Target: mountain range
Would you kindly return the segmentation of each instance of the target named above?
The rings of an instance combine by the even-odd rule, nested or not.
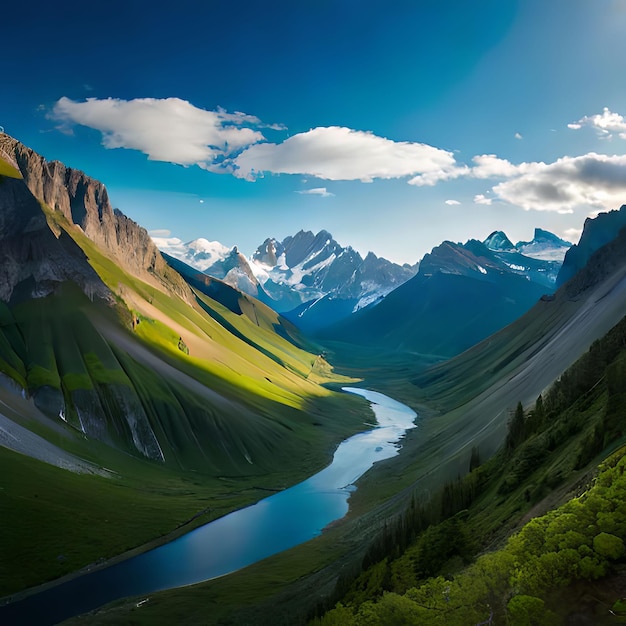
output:
[[[546,231],[537,231],[533,242],[513,247],[502,232],[494,232],[483,242],[472,240],[462,244],[446,241],[424,256],[415,276],[389,294],[382,302],[318,331],[320,337],[330,340],[381,348],[392,351],[407,350],[424,355],[450,357],[466,349],[515,320],[533,306],[540,298],[553,291],[561,265],[554,257],[570,246]],[[530,250],[535,256],[523,255],[518,249]]]
[[[442,242],[414,266],[403,266],[339,245],[328,232],[301,232],[280,242],[267,238],[249,260],[235,248],[208,241],[155,243],[143,228],[112,207],[104,184],[58,162],[49,162],[13,138],[0,133],[0,463],[3,530],[0,541],[0,589],[6,603],[13,594],[184,529],[212,520],[296,483],[325,465],[339,441],[371,424],[371,414],[361,399],[332,390],[350,382],[375,387],[420,410],[419,426],[405,436],[403,452],[366,474],[350,497],[350,515],[299,550],[254,567],[252,584],[231,587],[224,579],[127,602],[90,618],[130,623],[139,608],[143,620],[174,622],[193,613],[199,622],[207,621],[207,597],[223,622],[224,597],[244,623],[276,623],[277,606],[285,607],[283,623],[303,623],[356,575],[355,594],[380,580],[395,585],[425,571],[426,550],[441,553],[442,540],[409,549],[410,571],[358,578],[379,532],[401,526],[409,537],[439,536],[439,522],[417,521],[417,511],[440,511],[452,542],[469,534],[467,507],[483,498],[482,526],[512,527],[572,488],[578,495],[602,458],[624,441],[621,422],[604,427],[625,405],[623,335],[610,332],[626,314],[626,207],[587,220],[576,247],[538,228],[532,241],[513,244],[502,231],[466,243]],[[552,388],[551,397],[568,396],[578,412],[559,417],[552,406],[541,423],[539,397]],[[621,532],[607,514],[584,555],[621,545],[603,535]],[[396,530],[373,565],[383,571],[402,551]],[[500,449],[507,484],[487,492]],[[597,341],[611,346],[611,363],[598,365]],[[239,605],[242,600],[262,605],[265,622]],[[518,404],[525,434],[512,440]],[[463,490],[468,468],[472,471],[471,503]],[[351,379],[334,371],[327,358],[339,360]],[[465,565],[459,553],[449,576]],[[587,352],[586,360],[572,374],[571,366]],[[437,576],[451,563],[447,561],[427,576]],[[558,540],[573,541],[571,531]]]
[[[186,244],[175,238],[154,238],[160,250],[213,277],[218,278],[266,303],[307,333],[317,333],[340,322],[352,324],[354,313],[377,305],[388,295],[418,273],[429,274],[439,271],[446,274],[467,275],[468,260],[450,253],[451,247],[471,253],[478,242],[470,241],[463,245],[446,242],[448,255],[439,247],[417,264],[400,266],[370,252],[364,258],[350,246],[344,247],[337,243],[327,231],[322,230],[315,235],[310,231],[301,231],[280,241],[270,238],[266,239],[248,260],[236,247],[230,249],[217,242],[199,238]],[[486,248],[480,251],[484,264],[500,275],[509,274],[525,277],[533,284],[542,286],[548,291],[553,289],[564,256],[571,244],[544,230],[536,229],[533,240],[513,245],[502,231],[495,231],[483,243]],[[487,334],[526,310],[521,302],[519,307],[512,307],[510,315],[498,317],[499,322],[485,326]],[[540,290],[523,288],[532,302],[541,295]],[[501,284],[503,298],[509,298],[505,287]],[[513,280],[509,287],[517,292],[516,284]],[[482,267],[477,260],[474,269]],[[473,334],[469,341],[477,339]]]
[[[154,238],[160,250],[213,277],[218,278],[266,303],[278,312],[286,313],[306,303],[310,304],[327,296],[349,301],[352,310],[357,310],[378,300],[415,274],[417,266],[401,266],[379,257],[371,252],[364,258],[350,246],[344,247],[337,243],[327,231],[323,230],[315,234],[310,231],[301,231],[280,241],[268,237],[248,259],[235,247],[231,248],[203,239],[197,239],[186,244],[175,238]]]

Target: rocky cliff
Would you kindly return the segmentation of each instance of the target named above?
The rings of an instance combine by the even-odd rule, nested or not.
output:
[[[30,209],[24,214],[35,220],[37,227],[45,227],[45,218],[39,207],[35,208],[39,201],[60,214],[71,224],[78,225],[88,237],[128,272],[144,280],[173,291],[190,301],[191,295],[184,282],[165,262],[146,230],[112,207],[104,184],[75,169],[69,168],[57,161],[48,162],[40,155],[6,134],[0,134],[0,157],[17,167],[32,197],[28,200],[26,191],[19,189],[21,181],[10,179],[10,189],[0,189],[0,195],[5,196],[0,213],[4,213],[17,199],[21,204],[30,203]],[[0,218],[0,236],[6,235],[6,218],[3,214]],[[14,231],[18,224],[12,217],[12,221]]]
[[[49,226],[39,203],[16,172],[14,176],[0,176],[0,300],[7,302],[45,296],[52,292],[59,283],[70,280],[78,284],[84,292],[92,296],[96,295],[104,299],[110,299],[111,293],[87,261],[84,253],[74,241],[64,232],[53,232]]]

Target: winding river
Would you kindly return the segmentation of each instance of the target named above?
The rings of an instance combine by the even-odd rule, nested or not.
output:
[[[396,455],[400,448],[400,441],[407,430],[413,428],[416,414],[412,409],[380,393],[363,389],[345,387],[344,391],[360,395],[369,401],[376,416],[379,427],[350,437],[338,446],[331,464],[305,481],[200,527],[166,544],[106,568],[83,575],[0,608],[0,624],[53,624],[123,597],[144,595],[157,591],[196,583],[225,575],[304,542],[320,534],[328,524],[343,517],[348,512],[348,499],[356,481],[376,462]]]

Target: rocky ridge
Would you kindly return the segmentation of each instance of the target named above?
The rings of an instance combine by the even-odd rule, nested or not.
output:
[[[121,266],[133,275],[167,290],[172,290],[187,300],[191,301],[191,293],[180,277],[170,269],[145,229],[111,206],[104,184],[75,169],[69,168],[57,161],[48,162],[45,158],[6,134],[0,134],[0,157],[18,168],[23,180],[5,178],[5,184],[1,190],[3,215],[0,225],[0,236],[4,239],[21,231],[30,233],[35,231],[48,240],[49,236],[42,233],[46,228],[46,218],[41,209],[40,202],[64,217],[67,222],[80,227],[86,236],[107,253]],[[9,217],[14,210],[32,220],[32,224],[20,223]],[[52,259],[36,258],[40,275],[45,265],[52,266]],[[0,297],[6,299],[8,287],[4,285]],[[59,240],[67,238],[57,231],[55,235]],[[51,252],[44,244],[40,250]],[[23,253],[16,258],[28,257],[28,253]],[[24,183],[30,193],[20,188]],[[60,281],[65,271],[55,278]],[[76,280],[82,286],[86,285],[85,281]],[[12,227],[5,222],[12,219]],[[43,288],[43,296],[50,288]]]

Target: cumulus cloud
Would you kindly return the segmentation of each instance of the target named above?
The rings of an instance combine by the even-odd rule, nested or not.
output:
[[[327,187],[317,187],[319,188],[314,188],[303,190],[296,191],[296,193],[304,195],[318,195],[322,197],[330,197],[336,195],[327,191]]]
[[[302,174],[325,180],[357,180],[368,182],[378,179],[413,177],[408,182],[414,185],[431,185],[466,173],[467,167],[457,165],[452,153],[423,143],[390,140],[371,133],[338,126],[314,128],[306,132],[296,134],[279,143],[269,143],[260,129],[285,130],[281,124],[265,125],[255,116],[239,112],[231,113],[219,108],[214,111],[204,110],[178,98],[157,99],[145,98],[131,100],[90,98],[80,102],[64,97],[58,100],[49,116],[60,122],[58,129],[67,132],[76,124],[100,130],[104,147],[134,149],[145,153],[149,159],[185,165],[195,165],[212,172],[229,174],[253,181],[265,174]]]
[[[621,115],[612,112],[605,106],[602,113],[589,116],[585,116],[576,122],[568,124],[569,129],[578,130],[585,126],[591,127],[599,134],[601,138],[610,139],[616,134],[622,139],[626,139],[626,119]]]
[[[492,198],[488,198],[483,194],[476,194],[474,198],[474,203],[478,204],[487,205],[491,205],[492,203]]]
[[[515,138],[519,140],[523,139],[522,133],[516,132],[514,136]]]
[[[445,201],[445,204],[452,206],[462,204],[458,201],[453,199],[449,199]]]
[[[494,186],[493,191],[499,198],[528,210],[555,211],[562,213],[571,213],[575,207],[583,207],[599,209],[611,209],[623,204],[626,193],[626,155],[608,155],[589,153],[578,157],[563,157],[552,163],[523,163],[517,166],[519,175]]]
[[[358,180],[371,183],[375,178],[388,179],[419,175],[430,176],[434,182],[424,182],[420,184],[432,184],[446,176],[457,167],[453,153],[420,143],[397,142],[366,132],[343,127],[316,127],[306,132],[297,134],[280,143],[259,143],[246,149],[233,160],[236,176],[252,180],[267,172],[278,174],[303,174],[326,180]]]
[[[506,159],[502,159],[493,154],[485,154],[473,157],[474,166],[472,167],[470,172],[472,176],[479,179],[505,177],[506,178],[518,175],[523,171],[525,164],[515,166]]]
[[[245,147],[265,139],[262,133],[255,127],[263,126],[257,117],[238,112],[230,113],[220,108],[210,111],[198,108],[186,101],[176,98],[159,99],[145,98],[130,100],[89,98],[83,102],[74,101],[64,96],[55,105],[50,116],[62,123],[62,128],[75,123],[98,130],[102,133],[102,143],[107,148],[125,148],[138,150],[144,153],[152,160],[170,162],[183,165],[197,164],[211,167]]]

